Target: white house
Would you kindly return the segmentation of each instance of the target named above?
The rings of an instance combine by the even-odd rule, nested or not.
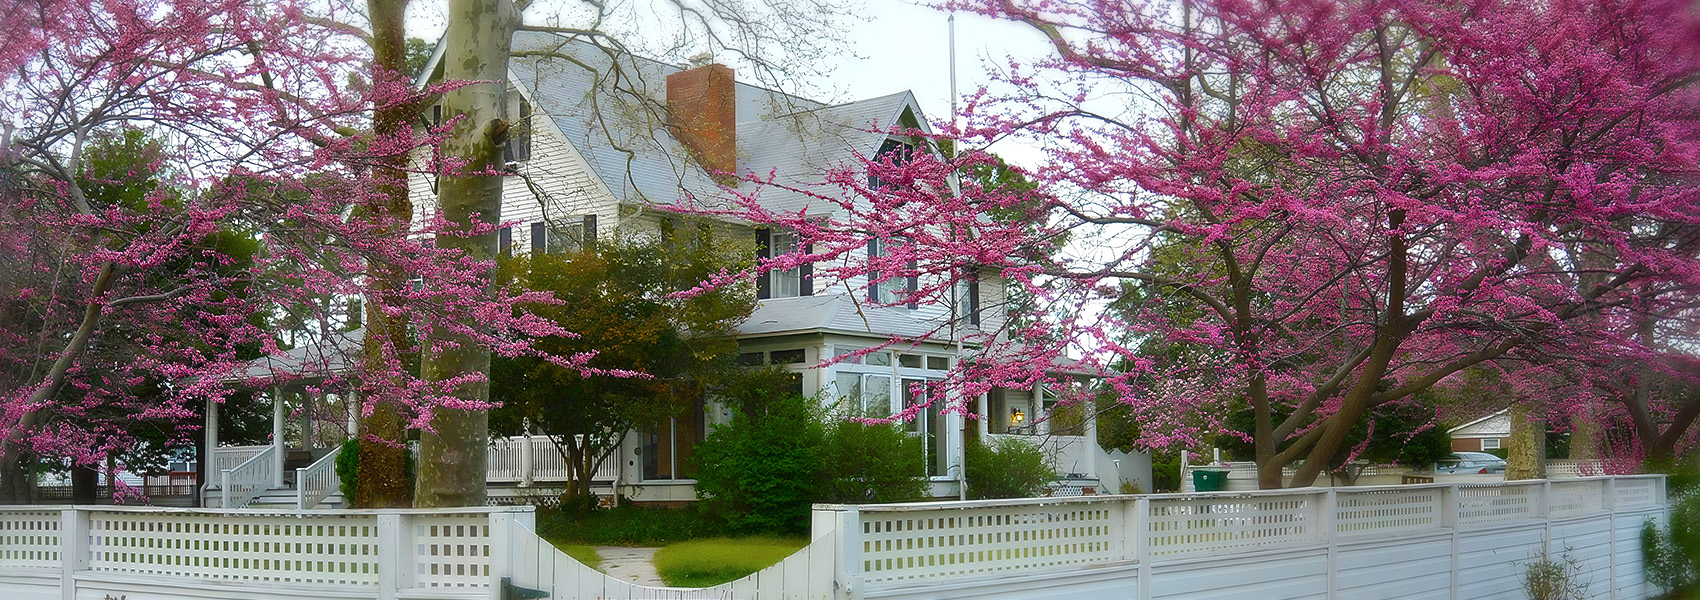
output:
[[[708,63],[686,68],[629,55],[617,55],[549,33],[521,32],[514,36],[514,51],[532,54],[510,63],[509,115],[517,116],[501,218],[519,224],[500,231],[501,246],[508,251],[549,252],[590,243],[616,229],[634,233],[657,232],[670,213],[654,208],[684,198],[709,205],[726,200],[712,172],[755,173],[797,186],[818,182],[830,168],[856,164],[856,157],[913,148],[911,139],[882,133],[895,125],[929,130],[913,94],[905,92],[831,105],[739,82],[728,67]],[[892,288],[920,282],[887,282],[866,290],[861,280],[829,290],[815,287],[810,265],[770,274],[759,282],[759,307],[739,329],[740,363],[786,365],[797,373],[799,392],[840,398],[865,410],[895,414],[911,403],[910,384],[941,378],[957,358],[958,337],[983,331],[996,334],[1003,325],[1003,282],[992,276],[962,287],[958,310],[936,306],[871,307],[855,294],[891,299]],[[908,426],[926,442],[933,495],[954,498],[960,490],[965,436],[1025,436],[1049,450],[1070,491],[1117,491],[1121,478],[1117,465],[1097,447],[1092,419],[1053,427],[1049,417],[1058,400],[1041,390],[1001,389],[973,402],[973,419],[931,408]],[[640,502],[694,501],[693,481],[681,465],[712,424],[728,420],[726,411],[709,403],[700,415],[676,419],[627,436],[625,447],[601,470],[608,490]],[[760,252],[789,253],[797,242],[793,235],[729,220],[717,223],[717,234],[752,240]],[[801,193],[765,188],[760,201],[771,210],[827,216],[838,207]],[[418,174],[409,182],[420,218],[426,218],[435,198],[435,177]],[[888,341],[895,335],[924,340],[822,368],[813,365]],[[523,493],[493,484],[492,496]],[[1149,489],[1148,466],[1142,476],[1128,475]],[[438,51],[422,80],[436,69]]]

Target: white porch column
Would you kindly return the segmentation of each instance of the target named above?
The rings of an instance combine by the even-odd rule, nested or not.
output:
[[[945,415],[945,428],[948,434],[940,436],[943,443],[947,462],[945,474],[950,475],[954,478],[958,486],[959,499],[966,500],[965,446],[964,441],[966,433],[965,415],[959,412],[952,412]]]
[[[216,454],[218,435],[218,402],[210,398],[206,400],[204,436],[206,457],[202,457],[204,464],[203,482],[210,482],[212,475],[216,473],[216,469],[213,458]]]
[[[977,438],[983,442],[988,432],[989,423],[989,419],[991,415],[989,404],[991,396],[988,392],[987,394],[981,394],[977,407],[978,417],[976,425]]]
[[[273,452],[274,456],[273,487],[279,488],[283,487],[283,479],[284,461],[287,449],[284,439],[284,425],[285,415],[282,385],[274,385],[272,389],[273,413]]]
[[[358,439],[359,433],[359,417],[362,411],[358,391],[350,389],[346,392],[344,403],[347,410],[347,430],[349,439]]]
[[[303,450],[311,451],[313,447],[313,412],[317,406],[323,405],[324,397],[321,390],[316,404],[313,396],[308,394],[304,391],[302,395],[302,405],[299,410],[301,446]]]
[[[1043,399],[1043,383],[1036,383],[1032,390],[1031,404],[1029,412],[1028,420],[1032,422],[1033,433],[1037,435],[1049,435],[1051,422],[1046,414]]]
[[[1082,449],[1082,459],[1084,463],[1084,473],[1086,477],[1094,479],[1098,477],[1096,469],[1097,463],[1096,459],[1101,450],[1098,444],[1097,419],[1097,412],[1095,403],[1092,398],[1083,399],[1084,421],[1084,434],[1086,447]],[[1118,489],[1102,493],[1118,493]]]
[[[531,435],[531,424],[528,416],[523,421],[523,434],[520,450],[520,462],[521,476],[520,487],[531,487],[534,483],[534,456],[533,439]]]

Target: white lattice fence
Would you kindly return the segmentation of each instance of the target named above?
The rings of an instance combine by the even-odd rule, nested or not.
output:
[[[89,516],[89,567],[91,571],[212,580],[374,587],[378,581],[376,518],[370,515],[297,514],[200,514],[129,512],[95,512]]]
[[[1548,513],[1553,518],[1566,518],[1597,513],[1604,508],[1604,493],[1606,488],[1604,480],[1570,480],[1552,482],[1548,492]]]
[[[1387,534],[1432,530],[1443,525],[1446,488],[1426,486],[1403,489],[1381,489],[1366,491],[1337,490],[1334,510],[1335,532],[1340,535]]]
[[[1456,488],[1458,509],[1457,522],[1459,526],[1479,526],[1520,521],[1538,517],[1540,481],[1530,483],[1484,484],[1461,485]]]
[[[1196,498],[1152,498],[1147,518],[1147,548],[1150,556],[1171,556],[1213,554],[1262,548],[1315,543],[1320,539],[1321,533],[1317,519],[1319,493],[1287,494],[1274,495],[1214,495]]]
[[[1649,506],[1662,501],[1660,495],[1662,480],[1647,478],[1617,478],[1612,481],[1615,492],[1614,507],[1628,507]]]
[[[26,510],[0,514],[0,568],[23,568],[56,569],[60,566],[60,544],[61,512],[56,510]]]
[[[412,546],[417,557],[415,583],[417,587],[444,588],[487,587],[490,580],[490,530],[489,519],[481,514],[445,516],[419,520],[414,523]]]
[[[1121,502],[1076,502],[1049,504],[1026,503],[940,510],[906,510],[902,508],[867,507],[861,515],[861,571],[868,582],[876,583],[1063,567],[1108,561],[1118,557],[1113,543],[1121,533],[1115,525],[1123,508]]]

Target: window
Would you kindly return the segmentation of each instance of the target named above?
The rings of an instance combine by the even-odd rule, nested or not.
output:
[[[891,398],[891,376],[849,372],[839,372],[835,377],[838,394],[852,416],[874,418],[886,417],[892,415]]]
[[[921,355],[909,354],[900,354],[898,357],[900,367],[907,368],[913,368],[917,369],[922,368],[923,357]]]
[[[793,349],[791,350],[778,350],[770,352],[770,362],[773,364],[798,364],[806,361],[804,349]]]
[[[782,270],[774,270],[769,272],[771,293],[770,297],[779,298],[798,297],[800,293],[801,267]],[[775,232],[770,235],[771,256],[780,256],[792,253],[797,250],[797,242],[795,233],[785,233]]]
[[[529,103],[523,99],[519,101],[518,110],[519,117],[511,126],[509,130],[509,138],[504,151],[504,160],[508,163],[512,163],[528,161],[531,156],[531,119],[532,111]]]
[[[927,364],[927,369],[932,370],[948,370],[950,361],[949,358],[945,357],[930,356],[926,358]]]
[[[583,215],[576,224],[551,221],[532,222],[531,227],[531,248],[533,253],[559,253],[580,250],[589,247],[594,247],[596,240],[597,215]]]
[[[741,366],[759,366],[765,363],[765,359],[764,354],[760,352],[748,352],[739,354],[734,360],[735,364]]]
[[[1501,440],[1498,438],[1483,438],[1481,441],[1481,450],[1492,450],[1501,448]]]
[[[813,295],[812,282],[812,264],[805,263],[790,269],[769,271],[766,275],[757,279],[757,299],[797,297]],[[765,259],[798,252],[806,254],[812,251],[809,245],[800,245],[797,236],[794,232],[773,231],[767,228],[756,228],[755,233],[758,259]]]
[[[891,366],[891,356],[889,352],[872,352],[863,357],[865,364],[876,366]]]
[[[917,267],[917,261],[911,260],[905,265],[911,274],[904,278],[893,277],[880,282],[881,275],[879,270],[870,270],[867,275],[869,301],[880,304],[895,304],[906,299],[908,291],[918,289],[918,276],[914,271]],[[896,237],[889,240],[869,239],[866,251],[870,258],[885,257],[890,256],[892,248],[901,247],[909,242],[906,238]],[[912,309],[917,308],[917,304],[911,301],[906,306]]]
[[[914,147],[910,144],[895,139],[887,139],[875,155],[874,161],[880,163],[889,162],[894,165],[902,165],[909,162],[914,152]],[[884,187],[888,184],[873,173],[869,173],[869,188],[876,190]]]
[[[642,447],[640,451],[642,457],[643,479],[650,480],[688,479],[693,475],[686,468],[697,444],[706,439],[707,429],[703,411],[704,403],[700,398],[693,409],[681,417],[663,420],[642,433]]]

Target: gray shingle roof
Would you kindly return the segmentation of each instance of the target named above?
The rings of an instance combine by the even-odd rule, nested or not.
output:
[[[687,197],[705,202],[723,200],[718,185],[688,155],[663,124],[666,75],[682,70],[672,65],[629,55],[613,55],[585,42],[572,42],[550,33],[518,32],[513,39],[514,51],[546,51],[572,58],[518,57],[509,66],[516,83],[527,90],[535,111],[545,113],[590,164],[594,173],[623,202],[669,203]],[[854,153],[873,154],[886,136],[876,130],[892,127],[905,107],[914,107],[913,95],[905,92],[833,106],[741,83],[736,84],[738,165],[741,172],[765,177],[772,172],[788,184],[821,184],[825,172],[833,166],[854,163]],[[825,214],[831,206],[814,206],[805,194],[765,189],[761,202],[771,210]]]
[[[762,300],[750,317],[738,327],[738,335],[745,336],[805,331],[826,331],[855,335],[866,335],[882,339],[896,335],[911,339],[931,337],[937,340],[948,338],[950,334],[948,327],[939,330],[944,321],[919,318],[915,311],[902,307],[873,307],[853,302],[849,294],[829,294],[823,295]]]

